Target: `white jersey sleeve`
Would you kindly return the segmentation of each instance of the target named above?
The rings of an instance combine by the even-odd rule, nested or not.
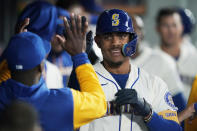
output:
[[[174,103],[172,99],[172,95],[171,95],[165,82],[158,77],[155,76],[155,78],[153,82],[153,87],[154,87],[153,91],[155,95],[152,103],[154,104],[152,105],[155,112],[159,113],[160,112],[166,110],[171,110],[176,111],[177,109],[174,104]]]

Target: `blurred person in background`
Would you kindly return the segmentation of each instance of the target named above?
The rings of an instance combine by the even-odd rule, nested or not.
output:
[[[51,62],[56,65],[59,69],[61,73],[63,81],[64,86],[67,86],[68,81],[71,73],[73,64],[72,61],[71,57],[62,47],[57,38],[56,38],[54,34],[51,41],[52,49],[47,58],[47,60]],[[57,10],[57,25],[55,33],[56,34],[61,35],[64,39],[64,32],[63,17],[67,17],[68,20],[70,16],[69,12],[64,9],[57,7],[56,6]]]
[[[62,36],[64,36],[63,24],[62,19],[63,17],[67,17],[69,20],[69,12],[73,12],[82,16],[86,16],[87,19],[90,23],[89,30],[93,31],[93,30],[95,26],[92,26],[96,23],[98,15],[91,15],[90,12],[97,12],[97,14],[100,9],[101,11],[101,6],[100,8],[96,5],[94,1],[86,1],[86,3],[84,6],[80,4],[84,3],[83,2],[79,0],[70,1],[62,0],[58,0],[56,3],[58,14],[58,23],[56,31],[56,34],[58,34]],[[67,52],[63,51],[62,47],[61,46],[55,36],[52,39],[52,49],[47,59],[58,66],[63,76],[64,86],[69,80],[69,79],[72,69],[72,61],[70,56]],[[87,43],[87,47],[86,51],[90,60],[92,64],[96,63],[99,59],[98,54],[102,54],[98,51],[100,50],[94,46],[92,35],[93,37],[94,33],[88,38],[86,38],[90,41],[88,45]],[[89,12],[86,11],[85,8],[90,6],[91,6],[91,9],[88,10]],[[74,73],[73,71],[72,75]]]
[[[72,13],[78,14],[82,16],[86,16],[86,19],[87,17],[89,23],[91,24],[89,25],[93,24],[95,25],[97,21],[98,17],[98,14],[102,12],[104,9],[95,2],[95,0],[75,0],[71,1],[65,0],[57,0],[56,5],[56,6],[66,10],[69,12],[74,12]]]
[[[37,34],[43,39],[45,44],[50,44],[52,38],[55,34],[56,28],[57,12],[56,7],[44,1],[37,1],[32,3],[31,3],[23,10],[18,18],[17,25],[16,23],[15,33],[17,34],[23,32],[29,31],[33,32]],[[61,74],[57,66],[46,60],[45,63],[45,70],[43,73],[45,81],[46,79],[47,87],[50,88],[61,88],[63,87],[63,83]],[[11,77],[9,71],[7,71],[8,73],[5,72],[6,68],[6,61],[3,57],[5,57],[2,55],[2,63],[0,64],[0,68],[2,68],[4,72],[1,73],[0,77],[0,81],[4,81],[9,78]]]
[[[72,1],[62,0],[58,0],[56,4],[56,6],[66,10],[70,12],[73,12],[82,16],[86,16],[87,20],[88,20],[90,25],[89,26],[89,31],[90,29],[93,33],[93,37],[95,34],[97,18],[98,20],[98,14],[102,12],[104,9],[103,10],[102,6],[98,5],[95,0],[76,0]],[[89,59],[90,59],[92,64],[96,63],[97,61],[101,61],[102,59],[102,55],[101,51],[98,47],[96,43],[94,42],[92,46],[94,48],[88,53]]]
[[[133,15],[133,21],[134,29],[138,36],[137,46],[135,54],[131,56],[131,63],[140,67],[147,71],[147,72],[155,75],[158,76],[164,80],[168,86],[169,90],[172,95],[173,100],[176,107],[178,107],[178,113],[185,109],[186,105],[186,101],[183,94],[183,85],[179,77],[179,76],[178,72],[176,68],[176,64],[173,59],[169,58],[171,57],[162,52],[158,50],[150,49],[152,48],[148,47],[143,43],[144,39],[144,26],[143,21],[141,18],[141,17],[135,15],[134,17]]]
[[[182,82],[184,86],[184,97],[188,100],[189,95],[195,75],[197,74],[197,62],[196,60],[197,56],[197,52],[195,52],[184,46],[183,47],[182,38],[183,32],[184,30],[180,14],[179,13],[176,8],[162,8],[158,13],[156,19],[157,27],[157,31],[159,35],[160,39],[160,45],[157,49],[164,52],[172,57],[176,63],[177,69]]]
[[[41,130],[38,114],[36,110],[35,110],[33,106],[25,102],[19,101],[14,101],[3,110],[0,114],[0,131],[42,131],[42,128]]]

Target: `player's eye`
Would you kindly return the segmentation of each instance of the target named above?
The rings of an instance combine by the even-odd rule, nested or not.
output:
[[[103,37],[104,40],[111,40],[112,38],[112,34],[104,34]]]
[[[128,38],[129,36],[129,34],[127,33],[119,33],[118,36],[122,39]]]

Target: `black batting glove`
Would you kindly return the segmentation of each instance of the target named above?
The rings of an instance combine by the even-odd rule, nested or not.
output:
[[[146,99],[142,99],[138,97],[137,92],[133,89],[124,89],[120,90],[114,95],[118,97],[116,98],[115,102],[117,106],[121,106],[126,104],[130,104],[133,108],[135,116],[136,115],[137,115],[145,117],[149,116],[151,112],[152,111],[150,105],[144,100]]]
[[[89,54],[92,49],[93,43],[93,33],[94,32],[90,31],[86,34],[86,53]]]

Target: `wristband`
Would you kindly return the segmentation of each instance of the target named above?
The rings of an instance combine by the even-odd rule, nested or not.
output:
[[[153,115],[153,111],[152,108],[148,118],[144,119],[144,122],[147,123],[150,121]]]

